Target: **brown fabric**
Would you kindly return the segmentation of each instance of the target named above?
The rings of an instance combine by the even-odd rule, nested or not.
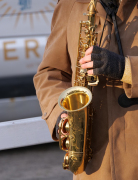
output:
[[[99,79],[99,85],[93,88],[93,105],[96,111],[94,116],[92,141],[93,145],[93,159],[88,164],[86,169],[81,175],[73,176],[74,180],[94,179],[95,180],[125,180],[127,179],[134,180],[138,179],[138,165],[137,161],[138,157],[138,133],[137,129],[138,125],[138,104],[125,109],[119,106],[118,101],[118,97],[125,92],[128,97],[138,97],[138,16],[137,1],[123,0],[119,8],[117,15],[117,21],[123,48],[124,54],[130,58],[132,74],[132,86],[129,85],[116,80],[110,79],[100,76]],[[75,67],[77,55],[77,51],[79,31],[79,20],[87,20],[87,17],[82,14],[86,12],[89,1],[85,0],[60,0],[55,10],[52,22],[52,32],[48,40],[43,59],[34,78],[34,83],[36,88],[36,92],[41,106],[43,117],[46,121],[49,127],[50,132],[54,139],[56,139],[54,129],[57,118],[62,111],[57,105],[58,97],[63,90],[71,86],[71,82],[73,83],[75,72]],[[115,37],[113,24],[108,16],[108,18],[104,31],[101,46],[102,47],[114,52],[118,54],[118,46]],[[98,41],[99,43],[105,19],[106,14],[100,3],[97,3],[97,10],[98,10],[96,22],[98,26],[96,30],[98,33]]]

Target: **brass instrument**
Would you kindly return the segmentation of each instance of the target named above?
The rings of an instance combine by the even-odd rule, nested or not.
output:
[[[88,7],[88,14],[84,14],[88,16],[88,21],[80,21],[80,27],[78,47],[78,53],[76,67],[76,73],[75,77],[74,86],[64,91],[60,96],[58,102],[60,107],[68,113],[68,117],[61,120],[59,124],[59,145],[61,149],[67,152],[64,158],[63,168],[71,171],[75,174],[79,174],[79,173],[83,172],[88,162],[92,157],[92,151],[91,144],[93,115],[92,100],[92,92],[91,94],[92,86],[98,85],[98,80],[97,76],[88,76],[86,70],[81,69],[80,65],[79,60],[85,56],[85,51],[90,47],[97,44],[97,33],[95,33],[96,26],[95,24],[96,4],[96,0],[91,0]]]

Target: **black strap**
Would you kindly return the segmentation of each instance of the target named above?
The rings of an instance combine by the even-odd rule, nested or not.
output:
[[[124,56],[123,53],[122,46],[119,33],[117,24],[116,19],[116,15],[118,8],[118,7],[115,3],[111,2],[106,2],[106,4],[103,0],[99,0],[101,4],[107,13],[107,15],[108,15],[112,18],[114,25],[115,29],[115,33],[117,42],[120,55]],[[103,36],[103,33],[102,34]]]
[[[112,2],[114,1],[108,0],[99,0],[101,4],[109,16],[111,17],[113,12],[115,12],[115,14],[116,14],[118,10],[118,6],[115,2],[117,1]]]
[[[99,44],[99,48],[101,46],[102,36],[103,38],[103,33],[104,31],[107,18],[107,14],[106,13],[106,18],[104,24],[101,36]]]
[[[112,14],[112,19],[114,24],[115,30],[116,39],[118,44],[119,51],[120,55],[124,56],[122,48],[122,46],[119,33],[117,24],[116,20],[116,16],[114,12]]]
[[[99,0],[101,4],[107,13],[107,15],[109,15],[113,21],[114,26],[115,30],[115,33],[117,42],[120,55],[124,56],[122,48],[122,46],[119,33],[116,19],[116,14],[118,9],[117,5],[110,0]],[[128,98],[124,92],[123,94],[119,96],[118,101],[118,102],[121,107],[126,108],[130,107],[130,106],[138,104],[138,98]],[[105,23],[104,26],[103,31],[105,27]],[[103,33],[102,31],[102,35],[103,37]],[[102,37],[101,38],[102,40]],[[101,40],[100,41],[101,43]]]

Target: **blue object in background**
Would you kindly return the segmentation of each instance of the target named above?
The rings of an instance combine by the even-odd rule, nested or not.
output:
[[[31,7],[32,0],[19,0],[19,5],[21,6],[21,10],[30,9]]]

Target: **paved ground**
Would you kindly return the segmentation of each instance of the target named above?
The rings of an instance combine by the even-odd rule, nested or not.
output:
[[[61,164],[62,166],[63,159],[65,152],[61,151],[59,147],[58,143],[51,143],[42,145],[35,146],[22,148],[9,150],[1,151],[0,154],[0,180],[72,180],[72,173],[63,170]]]

